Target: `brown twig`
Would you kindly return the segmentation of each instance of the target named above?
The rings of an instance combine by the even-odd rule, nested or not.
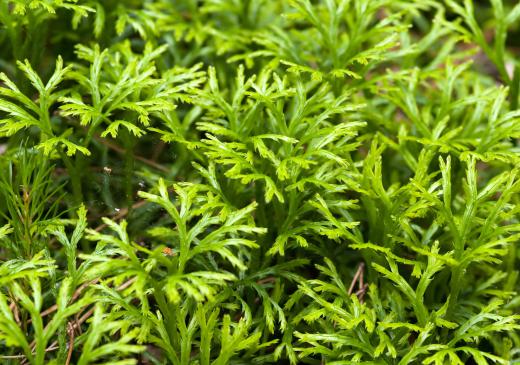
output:
[[[128,208],[122,208],[111,218],[114,220],[119,220],[123,218],[128,214],[129,210]],[[148,202],[144,200],[135,203],[131,206],[131,210],[137,209],[138,208],[146,204]],[[99,232],[108,226],[106,224],[102,224],[94,229],[97,232]]]
[[[154,161],[143,157],[141,156],[134,156],[136,160],[140,161],[151,167],[164,172],[169,172],[169,169]],[[127,153],[124,148],[123,148],[104,139],[99,136],[95,136],[95,139],[102,144],[113,150],[118,153],[123,155]]]
[[[367,287],[368,289],[368,284],[364,284],[355,294],[357,296],[361,303],[365,302],[364,301],[364,297],[366,293]]]
[[[0,359],[26,359],[26,356],[24,355],[0,355]],[[53,346],[48,347],[45,351],[45,352],[49,352],[54,350],[58,348],[55,344],[54,348]]]
[[[78,312],[77,314],[76,312],[75,318],[75,322],[78,322],[80,316],[80,312]],[[80,334],[82,334],[82,330],[80,326],[78,326],[78,334],[82,335]]]
[[[362,284],[363,276],[364,264],[362,261],[358,266],[358,268],[355,274],[348,291],[348,295],[351,295],[355,286],[355,285],[358,281],[358,280],[361,276],[361,282]]]
[[[70,325],[70,321],[68,325],[69,328],[67,332],[68,332],[69,336],[69,344],[66,362],[65,361],[65,365],[69,365],[71,360],[73,349],[75,333],[75,331],[72,325]]]
[[[16,322],[19,326],[21,325],[21,321],[19,317],[19,311],[18,306],[17,306],[15,301],[13,300],[9,306],[9,308],[13,314],[14,318]]]
[[[85,322],[94,312],[95,307],[92,307],[82,316],[77,321],[76,319],[70,322],[68,322],[67,327],[72,330],[75,330],[80,328],[81,324]],[[55,340],[51,345],[50,347],[55,346],[59,343]]]
[[[116,288],[117,291],[121,291],[127,288],[136,281],[136,277],[133,277],[122,284]]]
[[[70,303],[71,303],[78,298],[84,289],[89,286],[95,284],[99,282],[99,279],[94,279],[81,285],[73,294],[71,298]],[[57,304],[55,304],[47,309],[41,313],[41,316],[44,317],[48,315],[57,310]]]
[[[367,289],[368,288],[368,284],[364,282],[364,268],[365,264],[362,261],[358,266],[358,268],[354,276],[348,291],[348,295],[352,294],[356,285],[357,282],[358,286],[358,290],[355,293],[356,297],[357,296],[361,303],[363,303],[363,299]]]
[[[261,279],[256,282],[256,283],[261,285],[263,284],[272,283],[276,282],[276,278],[274,277],[268,277]]]

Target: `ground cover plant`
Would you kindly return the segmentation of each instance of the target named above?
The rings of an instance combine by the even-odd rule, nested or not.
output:
[[[0,364],[386,364],[511,364],[520,362],[519,240],[520,236],[520,4],[511,0],[485,0],[3,0],[0,7]]]

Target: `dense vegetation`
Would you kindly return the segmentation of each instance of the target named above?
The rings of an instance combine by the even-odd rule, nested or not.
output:
[[[520,3],[503,0],[8,0],[0,1],[0,364],[6,364],[344,364],[510,364],[520,362],[519,240],[520,236]]]

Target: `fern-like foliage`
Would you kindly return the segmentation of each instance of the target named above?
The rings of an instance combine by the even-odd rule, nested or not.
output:
[[[518,49],[520,5],[511,0],[178,0],[8,0],[0,3],[0,218],[0,364],[188,364],[211,365],[240,364],[512,364],[520,361],[518,251],[520,235],[520,130]]]

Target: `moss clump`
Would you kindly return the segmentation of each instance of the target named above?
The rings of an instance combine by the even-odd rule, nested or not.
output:
[[[5,0],[0,5],[0,361],[4,364],[332,364],[509,364],[520,360],[518,255],[520,205],[519,4],[505,0],[181,0],[32,0]]]

